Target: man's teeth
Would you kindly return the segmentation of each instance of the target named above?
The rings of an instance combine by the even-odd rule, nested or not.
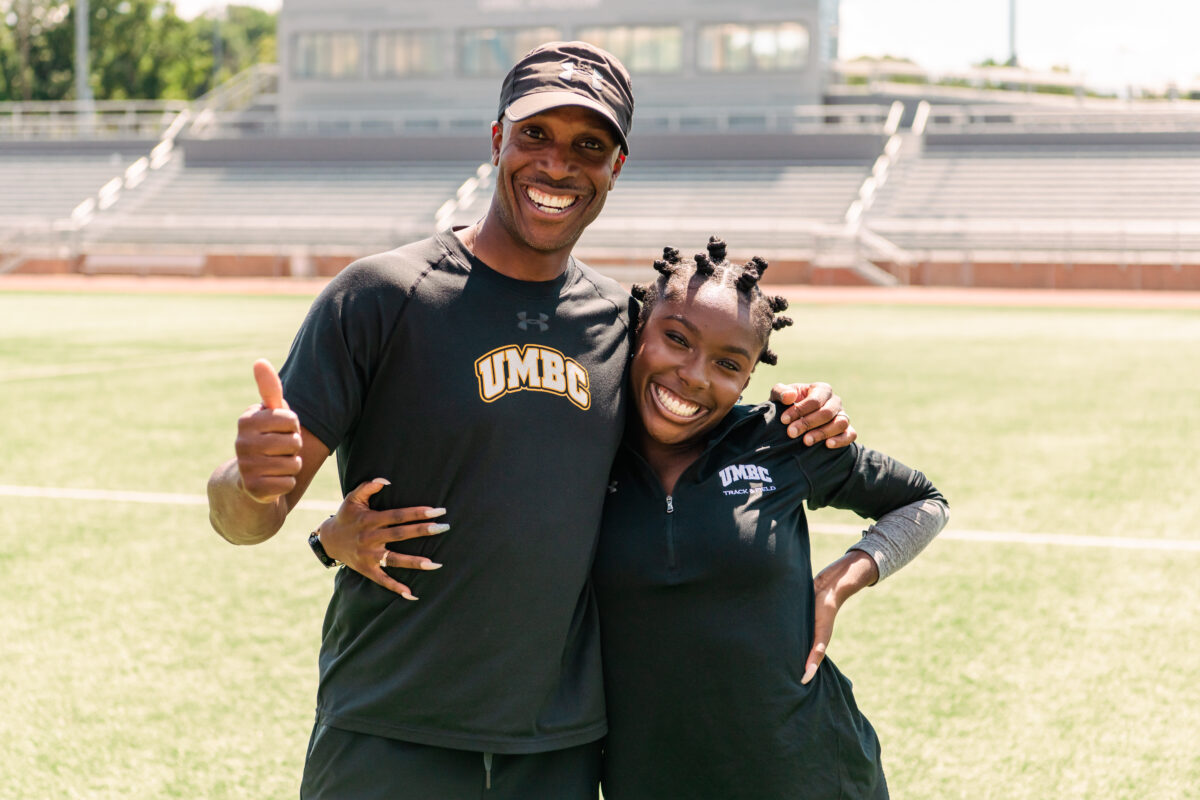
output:
[[[560,213],[575,203],[578,198],[572,195],[558,196],[545,193],[531,187],[526,187],[526,193],[530,200],[543,210],[552,213]]]
[[[697,415],[701,409],[699,405],[687,401],[680,398],[661,386],[655,385],[654,387],[655,393],[660,403],[672,413],[682,417],[691,417]]]

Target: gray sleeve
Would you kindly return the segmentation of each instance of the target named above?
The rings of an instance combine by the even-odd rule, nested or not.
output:
[[[872,557],[878,566],[880,581],[894,573],[918,555],[945,526],[949,518],[949,507],[943,499],[923,499],[885,513],[865,531],[861,539],[849,549],[863,551]]]

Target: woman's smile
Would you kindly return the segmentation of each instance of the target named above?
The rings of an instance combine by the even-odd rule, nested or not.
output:
[[[650,386],[658,408],[666,412],[668,417],[676,417],[689,423],[708,411],[699,404],[688,400],[657,382],[651,382]]]

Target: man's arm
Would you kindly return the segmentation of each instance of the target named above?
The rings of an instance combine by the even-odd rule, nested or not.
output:
[[[235,445],[236,457],[217,467],[208,481],[210,524],[224,539],[235,544],[256,544],[271,538],[282,526],[288,513],[299,501],[330,452],[324,443],[301,425],[297,416],[286,406],[279,377],[268,361],[260,360],[253,365],[261,402],[249,408],[238,420],[238,433]]]

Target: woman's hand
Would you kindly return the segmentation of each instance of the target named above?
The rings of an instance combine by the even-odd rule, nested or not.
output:
[[[446,513],[446,509],[422,506],[376,511],[369,508],[369,498],[391,483],[382,477],[361,484],[346,496],[336,514],[325,521],[318,529],[320,540],[328,555],[371,580],[411,601],[417,600],[408,586],[395,580],[385,571],[385,567],[430,570],[439,569],[442,565],[424,557],[402,554],[388,550],[387,543],[443,533],[450,528],[447,524],[426,522]]]
[[[815,601],[815,622],[813,646],[807,659],[805,673],[800,683],[807,684],[811,681],[824,658],[833,634],[834,623],[838,612],[845,601],[864,587],[871,585],[878,580],[879,574],[878,568],[873,558],[864,551],[852,550],[822,570],[814,579]]]
[[[845,447],[855,441],[857,434],[843,408],[841,398],[833,393],[832,387],[827,383],[789,384],[778,383],[774,386],[771,393],[771,399],[789,406],[780,416],[780,422],[788,426],[788,434],[792,439],[804,434],[804,445],[811,446],[823,440],[830,449]]]

